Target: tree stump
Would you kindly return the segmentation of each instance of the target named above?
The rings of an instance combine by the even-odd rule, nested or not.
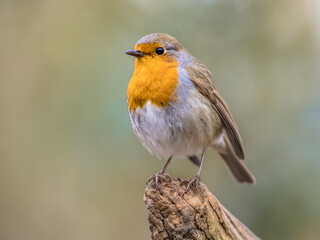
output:
[[[168,174],[159,176],[159,184],[161,189],[161,193],[153,180],[148,185],[145,191],[144,200],[147,206],[149,215],[148,217],[151,233],[152,240],[178,240],[182,239],[187,240],[227,239],[240,240],[258,240],[259,238],[253,233],[242,223],[236,218],[223,206],[220,203],[212,193],[210,193],[206,185],[200,182],[197,190],[194,185],[190,188],[188,192],[182,196],[187,186],[187,182],[177,178],[170,178]]]

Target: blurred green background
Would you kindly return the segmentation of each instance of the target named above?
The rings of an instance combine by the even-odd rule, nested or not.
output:
[[[201,179],[229,210],[263,239],[319,240],[320,230],[320,65],[320,2],[311,0],[211,0],[194,1],[188,0],[164,0],[160,1],[140,0],[80,0],[62,1],[38,0],[26,1],[0,0],[0,240],[63,239],[69,240],[78,239],[150,239],[146,210],[143,200],[145,180],[163,166],[164,162],[149,154],[141,145],[133,134],[126,106],[126,88],[133,70],[134,59],[124,54],[124,50],[131,49],[139,38],[151,32],[165,32],[174,36],[212,71],[219,90],[227,101],[239,126],[246,150],[247,164],[257,178],[257,186],[239,185],[234,181],[217,155],[210,150],[205,160]],[[196,174],[197,169],[187,160],[174,160],[167,171],[173,176],[189,178]]]

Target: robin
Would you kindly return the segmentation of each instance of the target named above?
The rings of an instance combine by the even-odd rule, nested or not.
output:
[[[194,182],[198,187],[202,165],[206,151],[209,147],[214,149],[222,158],[237,181],[241,183],[255,183],[255,178],[244,164],[245,155],[242,140],[237,126],[225,101],[216,89],[213,78],[210,72],[198,59],[193,56],[172,36],[162,33],[152,33],[141,38],[136,44],[134,50],[129,50],[125,53],[135,57],[134,72],[127,89],[127,99],[128,109],[134,132],[143,145],[152,153],[166,158],[167,161],[161,171],[150,178],[156,178],[156,183],[158,187],[159,176],[164,175],[165,171],[173,157],[187,158],[199,167],[198,174],[189,181],[186,192]],[[201,152],[201,159],[197,156]]]

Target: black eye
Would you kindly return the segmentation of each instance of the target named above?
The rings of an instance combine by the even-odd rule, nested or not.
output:
[[[161,55],[164,54],[164,50],[165,52],[164,48],[160,47],[155,50],[155,51],[157,55]]]

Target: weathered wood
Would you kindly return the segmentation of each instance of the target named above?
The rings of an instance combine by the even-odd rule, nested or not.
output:
[[[154,181],[149,183],[145,191],[144,200],[147,206],[149,214],[148,220],[150,224],[151,236],[152,240],[178,240],[182,239],[187,240],[227,239],[242,240],[258,240],[259,238],[254,234],[242,223],[236,218],[224,207],[220,203],[212,193],[210,193],[206,185],[200,182],[198,191],[194,186],[182,197],[188,183],[178,178],[171,179],[168,175],[159,177],[159,184],[163,193],[160,193]]]

